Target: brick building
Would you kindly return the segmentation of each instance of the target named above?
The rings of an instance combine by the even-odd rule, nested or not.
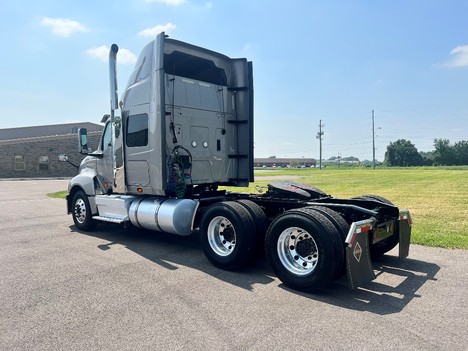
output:
[[[303,168],[316,167],[317,161],[313,158],[278,158],[254,158],[254,166],[257,167],[296,167]]]
[[[58,161],[58,154],[67,154],[71,162],[78,165],[85,156],[78,153],[78,143],[77,130],[80,128],[87,128],[89,144],[93,150],[97,148],[103,127],[102,125],[85,122],[83,123],[76,123],[29,127],[0,129],[0,178],[37,178],[60,177],[72,177],[77,174],[77,168],[68,163]]]

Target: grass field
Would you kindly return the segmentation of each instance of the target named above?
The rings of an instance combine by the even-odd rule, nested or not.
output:
[[[67,196],[68,191],[66,190],[62,191],[56,192],[55,193],[51,193],[47,194],[49,197],[54,198],[65,198],[66,194]]]
[[[256,182],[251,184],[249,188],[227,188],[233,191],[244,191],[256,193],[255,185],[264,186],[273,181],[270,177],[277,176],[312,185],[335,197],[347,198],[367,194],[374,194],[384,196],[400,208],[410,210],[413,218],[412,243],[436,247],[468,249],[468,168],[386,168],[373,170],[368,168],[326,169],[291,169],[259,170],[255,172]]]
[[[243,191],[257,194],[256,186],[265,186],[271,181],[288,179],[316,186],[325,192],[335,197],[347,198],[367,194],[374,194],[384,196],[400,208],[410,210],[413,218],[412,243],[436,247],[468,249],[468,168],[464,167],[454,168],[385,168],[373,170],[369,168],[313,169],[289,169],[255,170],[256,181],[247,188],[226,188],[232,191]],[[48,195],[54,197],[65,197],[66,191]]]

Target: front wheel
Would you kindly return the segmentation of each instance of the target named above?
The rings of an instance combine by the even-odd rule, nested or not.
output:
[[[235,202],[229,201],[212,204],[208,209],[201,219],[200,227],[202,248],[208,260],[216,267],[228,270],[234,270],[246,265],[252,261],[255,257],[256,239],[256,230],[254,221],[248,211],[241,205]]]
[[[76,192],[73,198],[72,214],[75,225],[79,230],[87,231],[92,229],[96,227],[97,222],[92,219],[92,215],[90,206],[89,201],[87,196],[84,192],[80,190],[80,191]]]

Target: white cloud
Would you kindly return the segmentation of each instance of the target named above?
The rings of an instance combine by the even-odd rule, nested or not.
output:
[[[97,47],[86,50],[86,53],[90,56],[98,59],[104,62],[108,62],[110,48],[106,44],[101,46]],[[124,48],[119,48],[117,56],[117,62],[123,64],[132,64],[136,63],[137,59],[136,55],[129,50]]]
[[[450,67],[461,67],[468,66],[468,45],[461,45],[463,46],[458,46],[451,51],[450,54],[453,57],[443,65],[445,66]]]
[[[123,48],[119,50],[118,57],[119,62],[120,62],[123,64],[135,64],[137,60],[137,56],[130,51],[130,50]]]
[[[145,0],[145,1],[150,3],[155,2],[162,3],[167,5],[176,6],[181,5],[187,2],[185,1],[187,0]]]
[[[98,59],[104,62],[106,62],[108,61],[109,53],[109,47],[105,45],[101,45],[103,46],[93,48],[86,50],[86,53],[90,56]]]
[[[52,33],[55,35],[66,38],[71,36],[73,34],[79,32],[87,32],[88,30],[84,25],[76,21],[68,19],[58,18],[53,18],[45,17],[41,20],[40,24],[44,26],[52,28]]]
[[[162,32],[164,32],[167,34],[172,31],[176,29],[176,25],[170,22],[167,23],[162,25],[157,25],[153,27],[145,29],[138,33],[138,35],[146,37],[154,37],[158,34]]]

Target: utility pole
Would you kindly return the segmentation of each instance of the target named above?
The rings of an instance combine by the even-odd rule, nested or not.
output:
[[[316,137],[319,141],[320,149],[319,169],[322,169],[322,141],[324,133],[322,130],[322,128],[324,127],[324,123],[323,125],[322,120],[320,120],[319,125],[319,132],[318,132]]]
[[[381,129],[379,126],[376,130],[375,128],[374,119],[374,110],[372,110],[372,130],[373,148],[373,168],[374,170],[376,165],[375,152],[376,149],[375,144],[375,134],[377,130]]]
[[[374,116],[374,110],[372,110],[372,131],[373,149],[373,169],[375,169],[375,133]]]

